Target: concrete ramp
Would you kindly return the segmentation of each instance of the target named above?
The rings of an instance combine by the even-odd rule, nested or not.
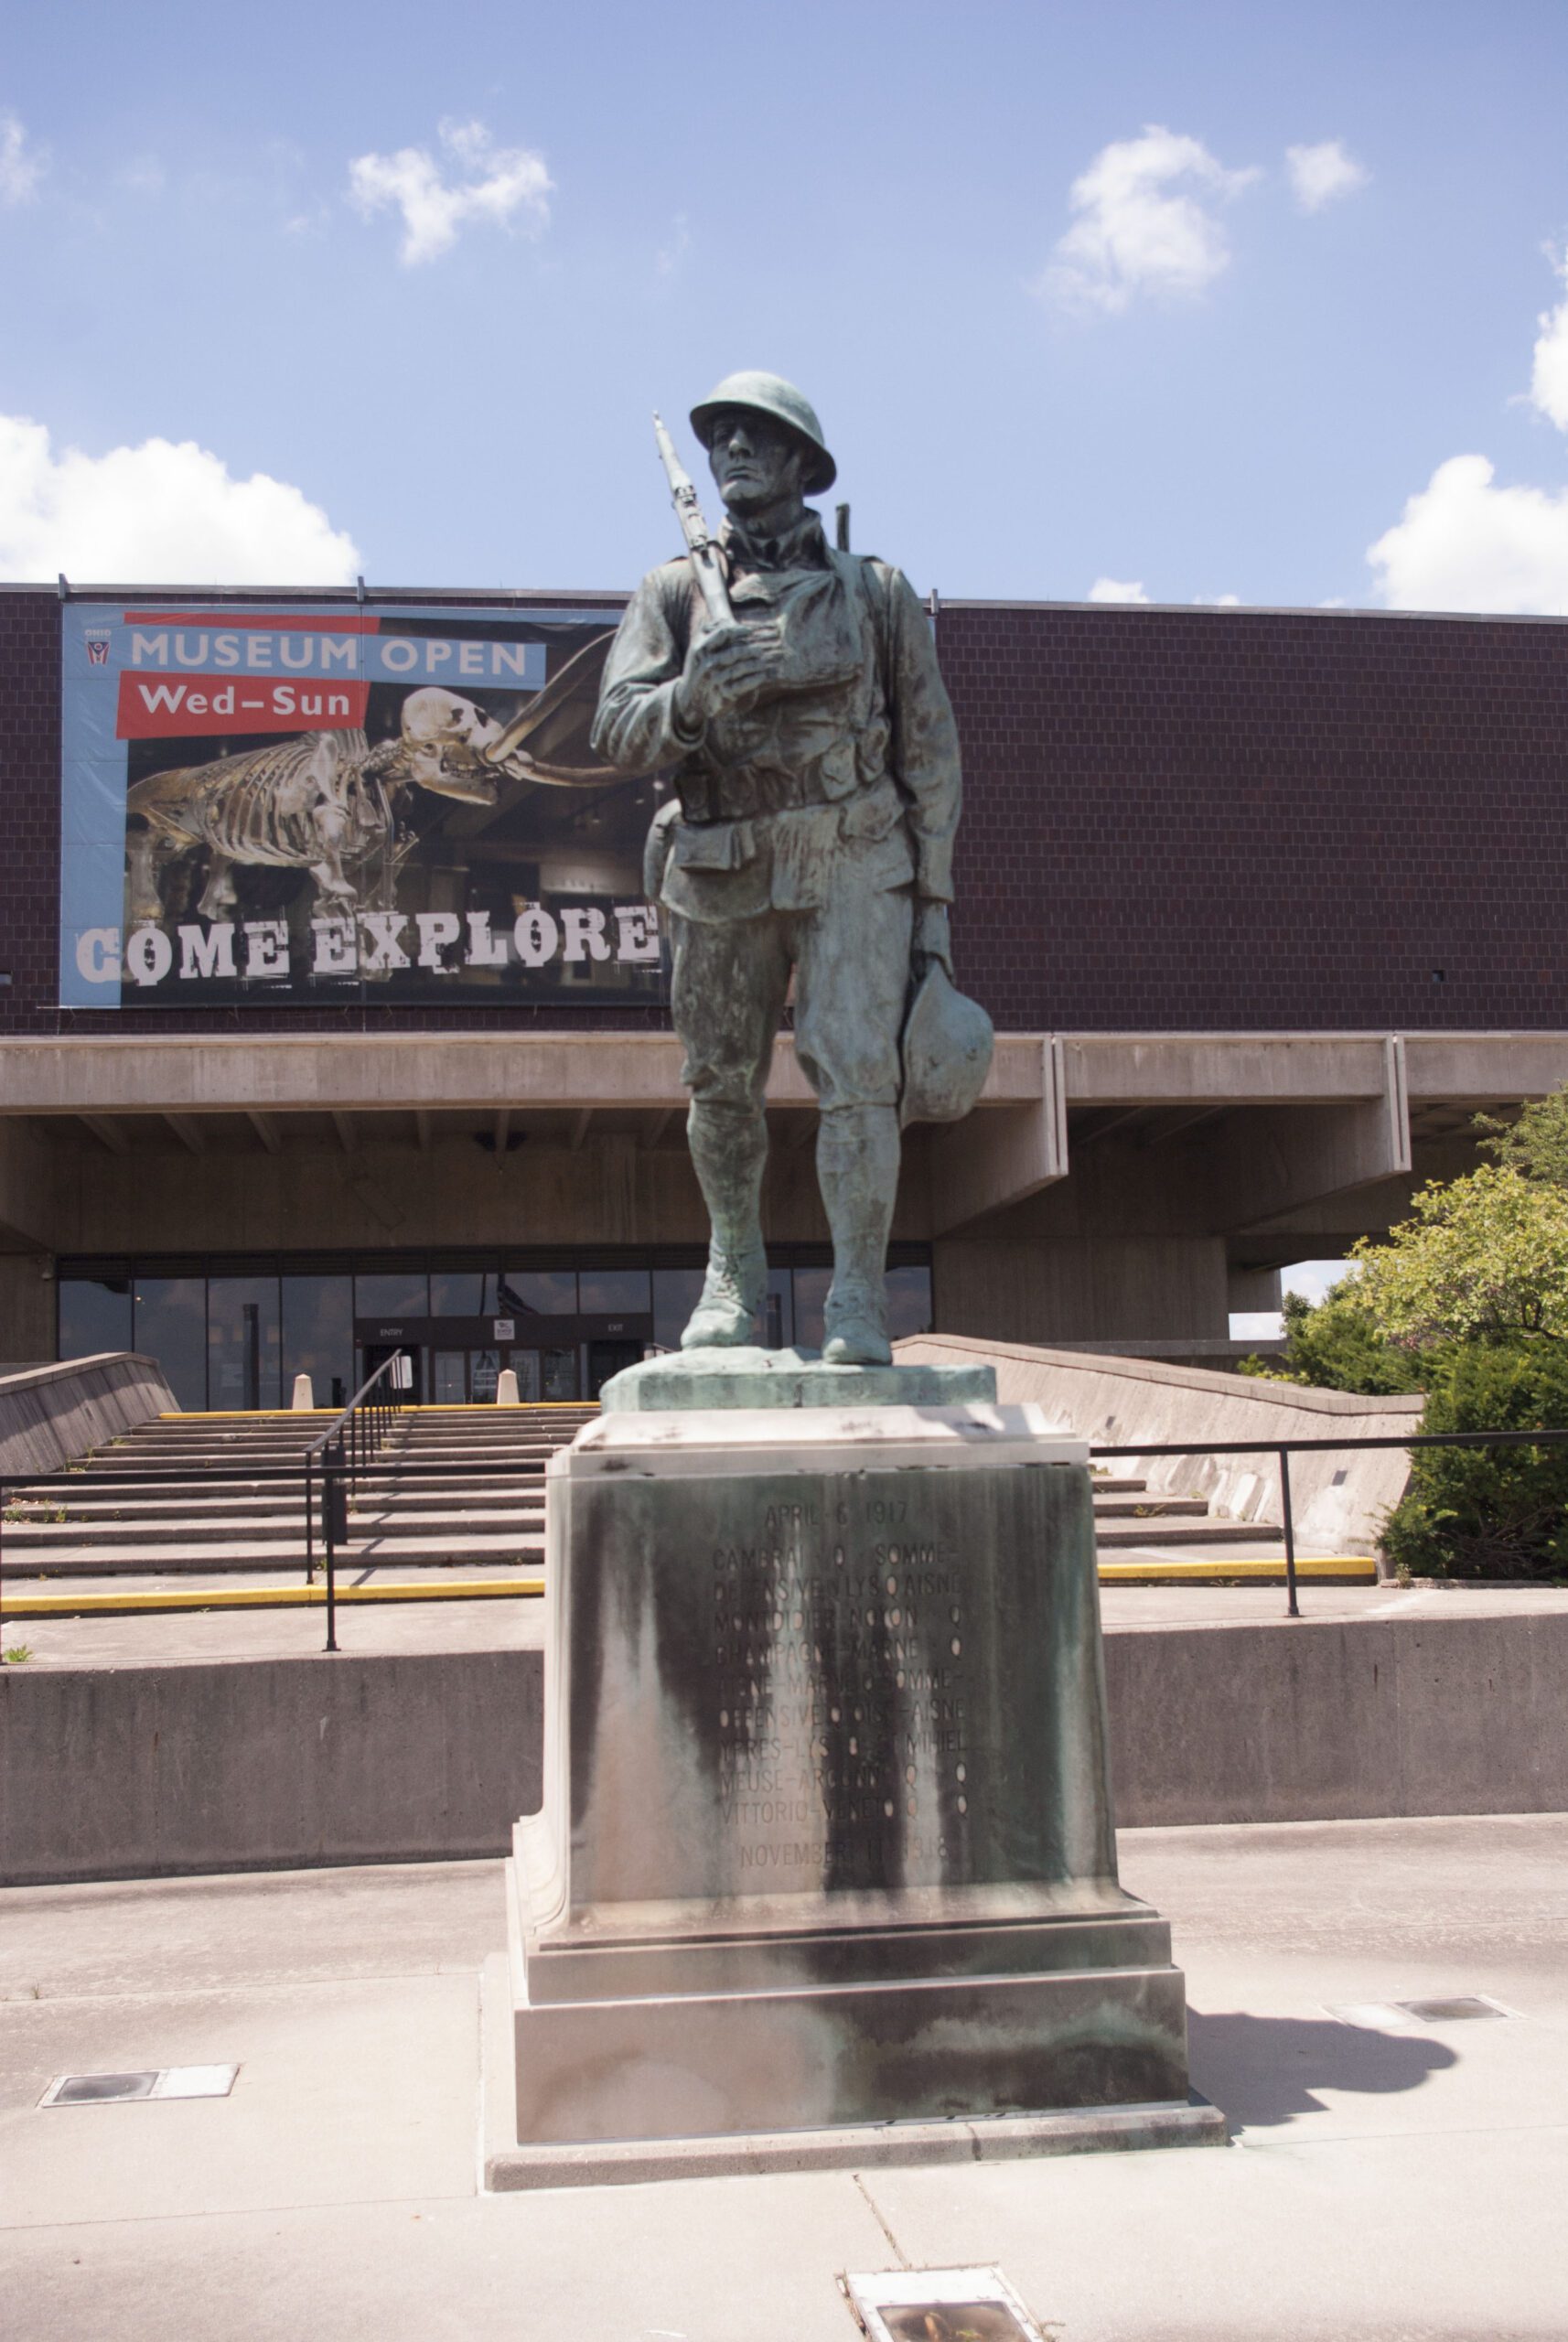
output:
[[[1002,1401],[1037,1402],[1053,1421],[1096,1445],[1139,1448],[1190,1440],[1197,1444],[1395,1436],[1417,1432],[1425,1401],[1418,1394],[1369,1398],[1144,1359],[1001,1342],[935,1332],[905,1339],[895,1346],[899,1363],[993,1363]],[[1298,1551],[1304,1554],[1370,1555],[1377,1552],[1383,1519],[1403,1493],[1409,1476],[1408,1450],[1359,1450],[1350,1446],[1292,1458],[1291,1485]],[[1278,1522],[1278,1466],[1268,1456],[1145,1456],[1135,1454],[1116,1463],[1115,1469],[1143,1477],[1154,1495],[1204,1495],[1219,1524]]]

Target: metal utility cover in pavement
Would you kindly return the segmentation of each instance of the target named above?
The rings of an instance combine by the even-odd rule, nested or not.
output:
[[[1327,2006],[1326,2013],[1342,2022],[1367,2030],[1407,2030],[1418,2026],[1473,2019],[1509,2017],[1515,2013],[1487,1998],[1471,1995],[1450,1996]]]
[[[986,2266],[848,2274],[842,2280],[851,2306],[871,2342],[1044,2342],[1038,2326],[996,2267]]]
[[[157,2100],[226,2098],[231,2091],[240,2068],[236,2064],[228,2064],[84,2075],[69,2075],[54,2078],[38,2102],[41,2107],[107,2104]]]

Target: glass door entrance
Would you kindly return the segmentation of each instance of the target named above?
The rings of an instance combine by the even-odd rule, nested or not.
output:
[[[433,1348],[430,1353],[431,1403],[439,1405],[493,1404],[500,1369],[508,1366],[516,1375],[520,1403],[574,1402],[578,1397],[578,1346],[574,1344],[542,1348]]]

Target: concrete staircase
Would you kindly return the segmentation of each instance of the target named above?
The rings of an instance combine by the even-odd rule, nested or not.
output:
[[[1149,1492],[1144,1478],[1097,1475],[1093,1482],[1097,1550],[1133,1546],[1208,1546],[1219,1544],[1283,1542],[1280,1524],[1267,1520],[1236,1520],[1212,1516],[1208,1498],[1199,1495],[1183,1497]]]
[[[303,1572],[306,1555],[303,1503],[304,1452],[328,1425],[323,1415],[259,1413],[249,1416],[157,1418],[57,1474],[5,1488],[3,1555],[7,1577]],[[597,1411],[590,1407],[409,1409],[396,1423],[352,1495],[349,1544],[338,1549],[339,1570],[436,1567],[537,1568],[543,1556],[543,1474],[546,1458]],[[322,1559],[317,1507],[317,1560]]]
[[[304,1571],[306,1555],[303,1506],[304,1452],[327,1426],[323,1415],[259,1413],[231,1417],[162,1415],[61,1471],[7,1488],[1,1548],[6,1577],[152,1576]],[[353,1495],[348,1544],[338,1552],[341,1571],[438,1568],[536,1571],[543,1559],[543,1472],[547,1458],[597,1412],[593,1406],[411,1408],[399,1418]],[[1201,1496],[1151,1495],[1144,1479],[1097,1475],[1094,1502],[1099,1549],[1276,1542],[1282,1533],[1273,1522],[1216,1520]]]

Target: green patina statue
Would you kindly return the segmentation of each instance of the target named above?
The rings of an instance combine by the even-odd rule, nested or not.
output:
[[[711,1219],[711,1250],[703,1293],[682,1338],[683,1349],[748,1345],[768,1281],[759,1209],[767,1145],[764,1098],[768,1064],[793,973],[796,1055],[821,1103],[816,1166],[834,1252],[822,1357],[828,1364],[886,1365],[885,1260],[900,1163],[900,1106],[913,1119],[899,1047],[914,981],[923,1026],[957,1069],[955,1088],[918,1111],[946,1117],[967,1110],[983,1078],[990,1037],[983,1014],[951,992],[948,910],[961,783],[957,736],[926,612],[897,569],[832,548],[805,497],[825,492],[837,475],[816,414],[800,392],[776,376],[753,371],[728,376],[691,415],[728,513],[715,546],[709,548],[688,482],[683,514],[693,552],[650,573],[631,599],[607,661],[594,736],[595,752],[623,769],[673,768],[677,796],[655,819],[648,844],[647,884],[672,937],[672,1019],[684,1047],[691,1152]],[[948,1027],[961,1025],[956,1059]]]

